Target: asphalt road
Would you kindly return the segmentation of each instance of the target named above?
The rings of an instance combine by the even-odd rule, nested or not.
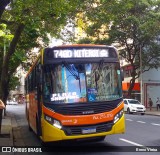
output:
[[[159,152],[157,152],[157,145],[160,152],[160,117],[147,115],[125,114],[126,122],[126,130],[125,134],[111,135],[106,137],[104,141],[102,142],[81,142],[71,143],[69,142],[62,146],[50,146],[55,148],[59,147],[60,152],[52,152],[53,155],[54,154],[59,154],[73,155],[77,154],[90,155],[90,154],[95,155],[93,154],[100,155],[104,155],[108,154],[112,155],[137,154],[149,154],[147,155],[154,154],[159,154]],[[28,125],[25,116],[25,106],[23,105],[7,105],[7,112],[8,112],[14,115],[16,119],[18,127],[14,128],[14,132],[19,131],[21,134],[20,139],[24,141],[24,146],[41,146],[40,140],[38,139],[34,133],[29,131],[28,129]],[[15,145],[16,146],[20,145],[16,142],[19,139],[15,139]],[[51,153],[45,152],[44,155],[51,154]]]

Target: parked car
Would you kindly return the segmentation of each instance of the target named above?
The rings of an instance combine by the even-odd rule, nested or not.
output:
[[[133,113],[141,113],[141,115],[144,115],[146,110],[145,106],[141,104],[138,100],[134,99],[124,99],[124,111],[130,114]]]

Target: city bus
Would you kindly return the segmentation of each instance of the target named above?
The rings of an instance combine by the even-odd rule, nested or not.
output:
[[[124,106],[122,94],[122,87],[123,73],[120,68],[120,65],[116,48],[112,46],[102,45],[77,44],[73,45],[68,45],[56,46],[52,48],[45,48],[40,50],[40,54],[35,62],[28,72],[25,79],[26,101],[26,116],[28,121],[29,129],[33,130],[43,142],[43,143],[70,140],[84,140],[89,139],[104,140],[105,136],[115,134],[123,134],[125,130]]]

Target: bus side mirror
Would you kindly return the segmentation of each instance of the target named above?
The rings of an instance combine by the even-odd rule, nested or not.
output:
[[[120,69],[121,80],[124,81],[124,73],[123,69]]]

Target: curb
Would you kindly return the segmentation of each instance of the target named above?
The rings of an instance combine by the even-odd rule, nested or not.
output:
[[[160,112],[159,114],[153,113],[145,113],[145,115],[149,115],[156,116],[160,116]]]
[[[2,146],[1,148],[2,150],[0,151],[4,151],[1,153],[7,153],[9,155],[15,155],[13,154],[15,153],[11,152],[10,148],[11,150],[10,146],[11,148],[14,144],[13,143],[13,134],[12,130],[11,117],[7,115],[8,116],[3,116],[2,121],[1,133],[2,137],[0,137],[0,146]]]
[[[13,114],[11,117],[12,130],[13,138],[13,146],[23,146],[21,147],[25,146],[25,144],[22,138],[21,130],[17,123],[16,119]]]

